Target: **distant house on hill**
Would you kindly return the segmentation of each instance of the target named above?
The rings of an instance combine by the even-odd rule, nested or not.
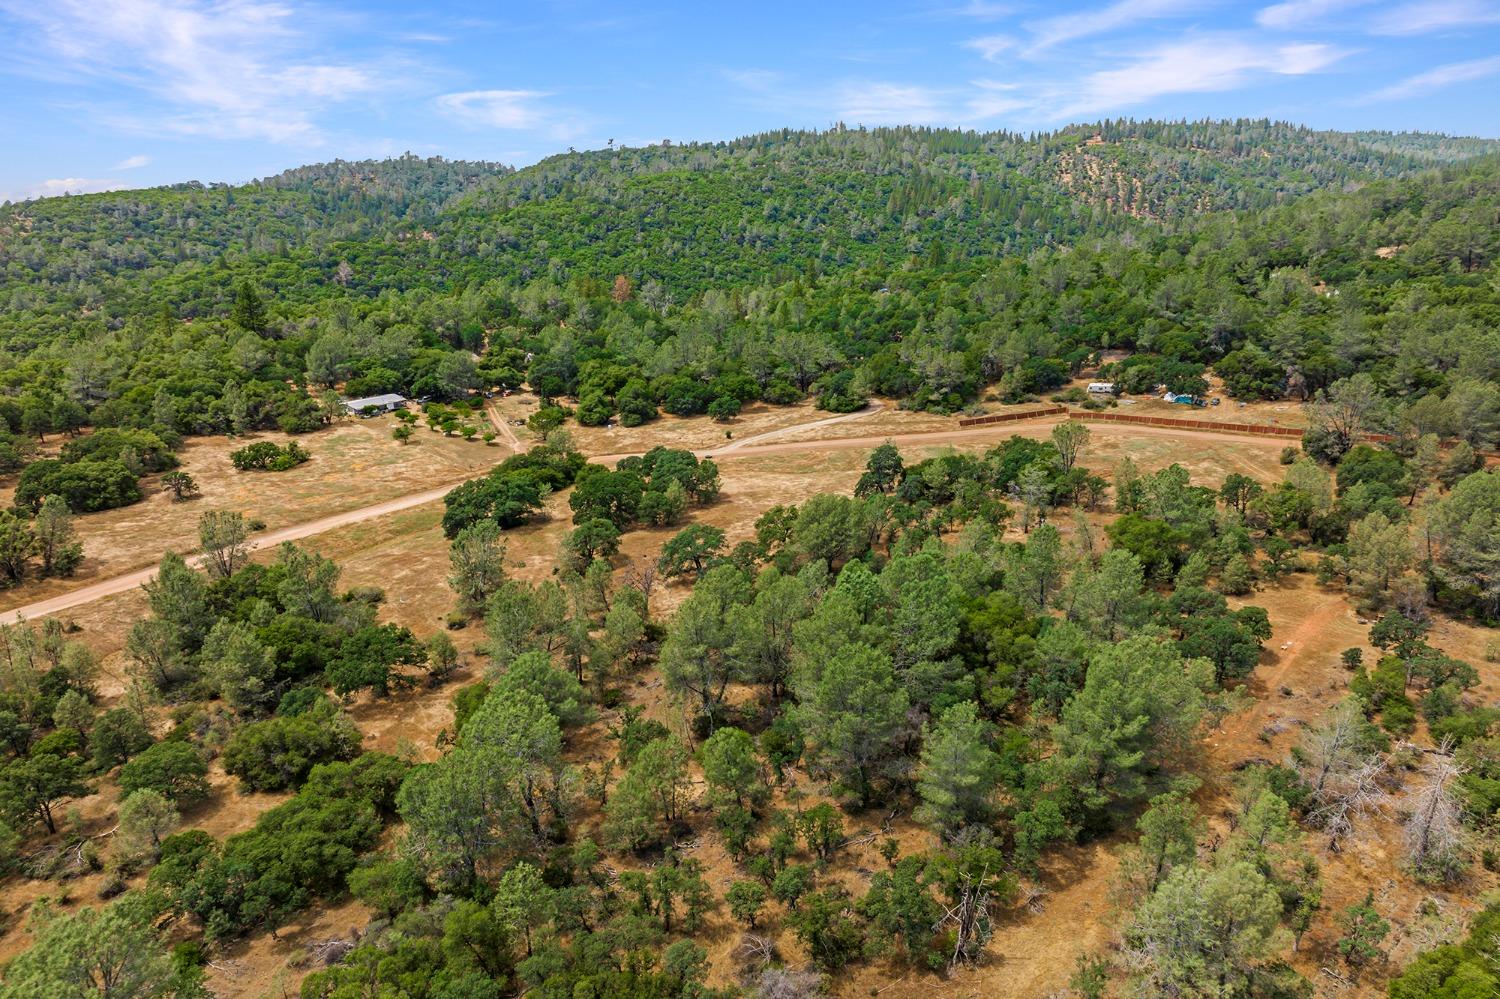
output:
[[[403,407],[406,401],[405,397],[398,394],[389,393],[376,396],[344,400],[344,407],[350,414],[363,416],[379,413],[387,413]]]

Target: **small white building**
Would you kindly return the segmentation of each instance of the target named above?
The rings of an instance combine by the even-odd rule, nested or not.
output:
[[[1115,384],[1112,382],[1097,381],[1088,383],[1087,390],[1088,394],[1115,394]]]
[[[370,397],[344,400],[344,405],[347,412],[354,415],[364,416],[373,413],[388,413],[404,407],[406,398],[398,394],[389,393]]]

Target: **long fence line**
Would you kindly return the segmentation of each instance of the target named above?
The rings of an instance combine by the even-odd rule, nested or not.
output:
[[[1159,416],[1150,416],[1134,414],[1086,412],[1069,412],[1069,418],[1075,420],[1111,422],[1204,431],[1238,433],[1286,438],[1302,438],[1304,431],[1300,428],[1243,423],[1197,420]]]
[[[959,426],[964,428],[1033,419],[1051,415],[1065,414],[1072,420],[1111,422],[1193,430],[1242,433],[1281,437],[1302,437],[1302,429],[1254,424],[1196,420],[1170,417],[1086,411],[1074,411],[1063,405],[1054,405],[1049,407],[960,419]]]
[[[998,414],[960,419],[959,427],[968,427],[1001,423],[1032,419],[1039,417],[1064,413],[1068,411],[1066,406],[1060,405],[1055,405],[1049,407],[1031,410]]]
[[[1301,439],[1305,431],[1301,428],[1130,414],[1070,410],[1068,406],[1055,405],[1044,408],[960,419],[959,427],[969,427],[1012,422],[1065,413],[1070,420],[1120,423],[1207,432],[1234,433],[1289,439]],[[1388,434],[1368,433],[1361,436],[1361,440],[1373,443],[1388,443],[1396,439]],[[1476,450],[1476,454],[1487,462],[1500,463],[1500,452]],[[1444,441],[1442,445],[1445,449],[1452,448],[1454,441]]]
[[[1197,420],[1129,414],[1069,411],[1070,420],[1112,422],[1165,427],[1212,432],[1229,432],[1283,438],[1303,438],[1305,429],[1265,425]],[[1358,438],[1364,442],[1385,444],[1396,440],[1396,436],[1380,433],[1365,433]],[[1475,453],[1482,458],[1493,461],[1500,460],[1500,452],[1475,449]],[[1449,440],[1440,445],[1445,449],[1451,449],[1457,442]]]

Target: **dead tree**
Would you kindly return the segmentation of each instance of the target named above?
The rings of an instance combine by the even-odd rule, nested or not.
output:
[[[1411,811],[1404,827],[1405,840],[1409,859],[1416,870],[1425,871],[1446,867],[1458,854],[1463,844],[1462,810],[1453,790],[1454,784],[1464,772],[1445,744],[1441,755],[1435,753],[1426,767],[1426,779],[1411,797]]]
[[[1338,851],[1344,840],[1353,833],[1356,821],[1380,809],[1386,803],[1387,795],[1379,780],[1387,770],[1383,758],[1375,757],[1337,775],[1337,779],[1326,783],[1317,804],[1308,814],[1309,821],[1328,833],[1328,849]]]
[[[1366,749],[1364,728],[1367,724],[1358,705],[1346,700],[1333,708],[1323,724],[1312,730],[1299,748],[1298,765],[1309,791],[1308,822],[1328,833],[1328,848],[1335,850],[1352,833],[1357,820],[1383,806],[1387,796],[1380,782],[1386,771],[1384,758]]]
[[[958,965],[975,963],[992,933],[991,908],[997,888],[1002,887],[999,879],[993,875],[987,864],[975,870],[958,871],[951,887],[953,901],[935,926],[935,931],[946,925],[952,925],[954,936],[954,946],[949,963],[950,970]]]

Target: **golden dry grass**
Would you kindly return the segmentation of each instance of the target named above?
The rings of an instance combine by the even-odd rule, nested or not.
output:
[[[1208,780],[1200,796],[1213,835],[1224,835],[1233,768],[1249,758],[1282,760],[1303,730],[1347,692],[1348,677],[1337,660],[1342,648],[1365,645],[1366,630],[1341,594],[1317,587],[1305,573],[1245,598],[1268,609],[1275,632],[1259,669],[1249,680],[1252,707],[1206,735],[1196,767]],[[1003,914],[985,964],[947,977],[878,963],[851,970],[838,994],[1050,996],[1063,989],[1079,954],[1110,948],[1116,934],[1108,900],[1120,838],[1058,850],[1048,857],[1040,884],[1048,890],[1034,910],[1017,905]],[[380,617],[407,625],[423,637],[439,627],[451,605],[439,502],[325,532],[301,542],[343,565],[342,585],[378,585],[387,592]],[[692,520],[723,526],[731,543],[751,536],[755,519],[771,506],[852,488],[879,433],[929,429],[932,419],[891,411],[806,434],[862,438],[857,447],[763,453],[749,447],[720,461],[724,489],[718,503],[692,512]],[[1342,853],[1331,853],[1309,839],[1325,869],[1327,903],[1296,960],[1300,969],[1318,982],[1320,966],[1333,966],[1334,913],[1373,887],[1380,907],[1396,927],[1390,942],[1401,954],[1410,949],[1408,930],[1424,897],[1439,893],[1450,907],[1468,906],[1494,879],[1480,871],[1458,893],[1419,891],[1400,868],[1399,833],[1384,821],[1372,825]],[[1147,471],[1180,462],[1201,484],[1216,485],[1231,471],[1277,481],[1282,441],[1194,436],[1149,428],[1097,425],[1084,464],[1105,475],[1125,455]],[[304,946],[361,927],[368,914],[354,902],[337,900],[311,909],[302,922],[278,934],[252,937],[218,958],[211,982],[221,996],[255,996],[281,984],[293,990],[307,968],[298,961]],[[475,653],[483,630],[474,625],[453,634],[465,657],[460,674],[441,688],[423,687],[385,699],[360,698],[349,707],[370,748],[434,758],[437,732],[451,723],[450,696],[482,672],[484,660]],[[113,691],[123,678],[122,635],[145,607],[138,591],[100,600],[69,615],[83,628],[78,636],[103,654]],[[508,561],[515,576],[535,581],[554,573],[557,545],[569,526],[566,493],[550,499],[547,519],[507,533]],[[222,836],[246,828],[280,796],[240,796],[217,771],[215,797],[188,822]],[[606,430],[577,435],[591,453],[634,450],[657,443],[713,446],[718,425],[703,419],[678,422],[683,439],[672,438],[664,426],[626,440]],[[1433,632],[1436,645],[1480,666],[1486,700],[1500,691],[1500,670],[1481,661],[1488,630],[1441,618]],[[0,940],[0,958],[25,944],[22,914],[40,896],[57,892],[57,885],[10,878],[0,890],[0,905],[14,914]],[[711,831],[711,814],[699,807],[688,851],[706,865],[710,883],[720,892],[740,874]],[[738,930],[720,910],[699,939],[709,948],[714,983],[731,982]],[[876,852],[883,833],[841,855],[835,877],[857,892],[885,865]],[[902,449],[908,464],[950,448],[984,451],[1013,433],[1045,437],[1050,427],[1030,424],[978,438],[932,441]],[[288,490],[284,517],[300,520],[328,511],[350,484],[346,475],[337,489],[310,485]],[[627,699],[677,729],[681,716],[650,671],[627,689]],[[652,558],[671,531],[632,531],[626,535],[618,569]],[[108,785],[78,805],[90,832],[105,829],[114,809]],[[807,408],[750,415],[760,431],[817,420],[825,415]],[[928,832],[899,816],[888,830],[907,854],[932,847]],[[583,763],[607,753],[601,721],[573,738],[572,754]],[[157,538],[186,530],[197,513],[188,505],[159,507],[178,523],[151,526]],[[689,591],[685,585],[658,587],[652,610],[665,617]],[[770,932],[789,961],[802,960],[800,946],[772,917]],[[849,816],[852,836],[879,832],[883,814]],[[444,442],[423,430],[412,450],[429,444],[461,454],[481,446]],[[72,881],[74,903],[91,901],[98,878]],[[1386,973],[1374,970],[1352,995],[1377,995]],[[798,776],[805,803],[818,800],[825,789]],[[413,457],[405,457],[399,474],[417,474]],[[589,830],[599,816],[588,814],[581,827]],[[377,426],[360,422],[355,434]]]
[[[285,472],[238,472],[227,455],[249,443],[245,438],[210,437],[190,439],[179,454],[182,469],[193,476],[201,489],[200,497],[176,504],[151,475],[143,483],[146,499],[130,506],[77,517],[75,521],[86,560],[73,578],[29,581],[26,585],[0,592],[0,610],[16,607],[157,562],[165,551],[186,552],[197,548],[196,518],[209,509],[236,510],[274,530],[478,475],[508,455],[510,450],[419,429],[405,447],[390,438],[394,417],[384,416],[371,419],[346,419],[323,431],[294,438],[313,455],[309,462]],[[284,443],[292,437],[267,432],[252,439]]]

